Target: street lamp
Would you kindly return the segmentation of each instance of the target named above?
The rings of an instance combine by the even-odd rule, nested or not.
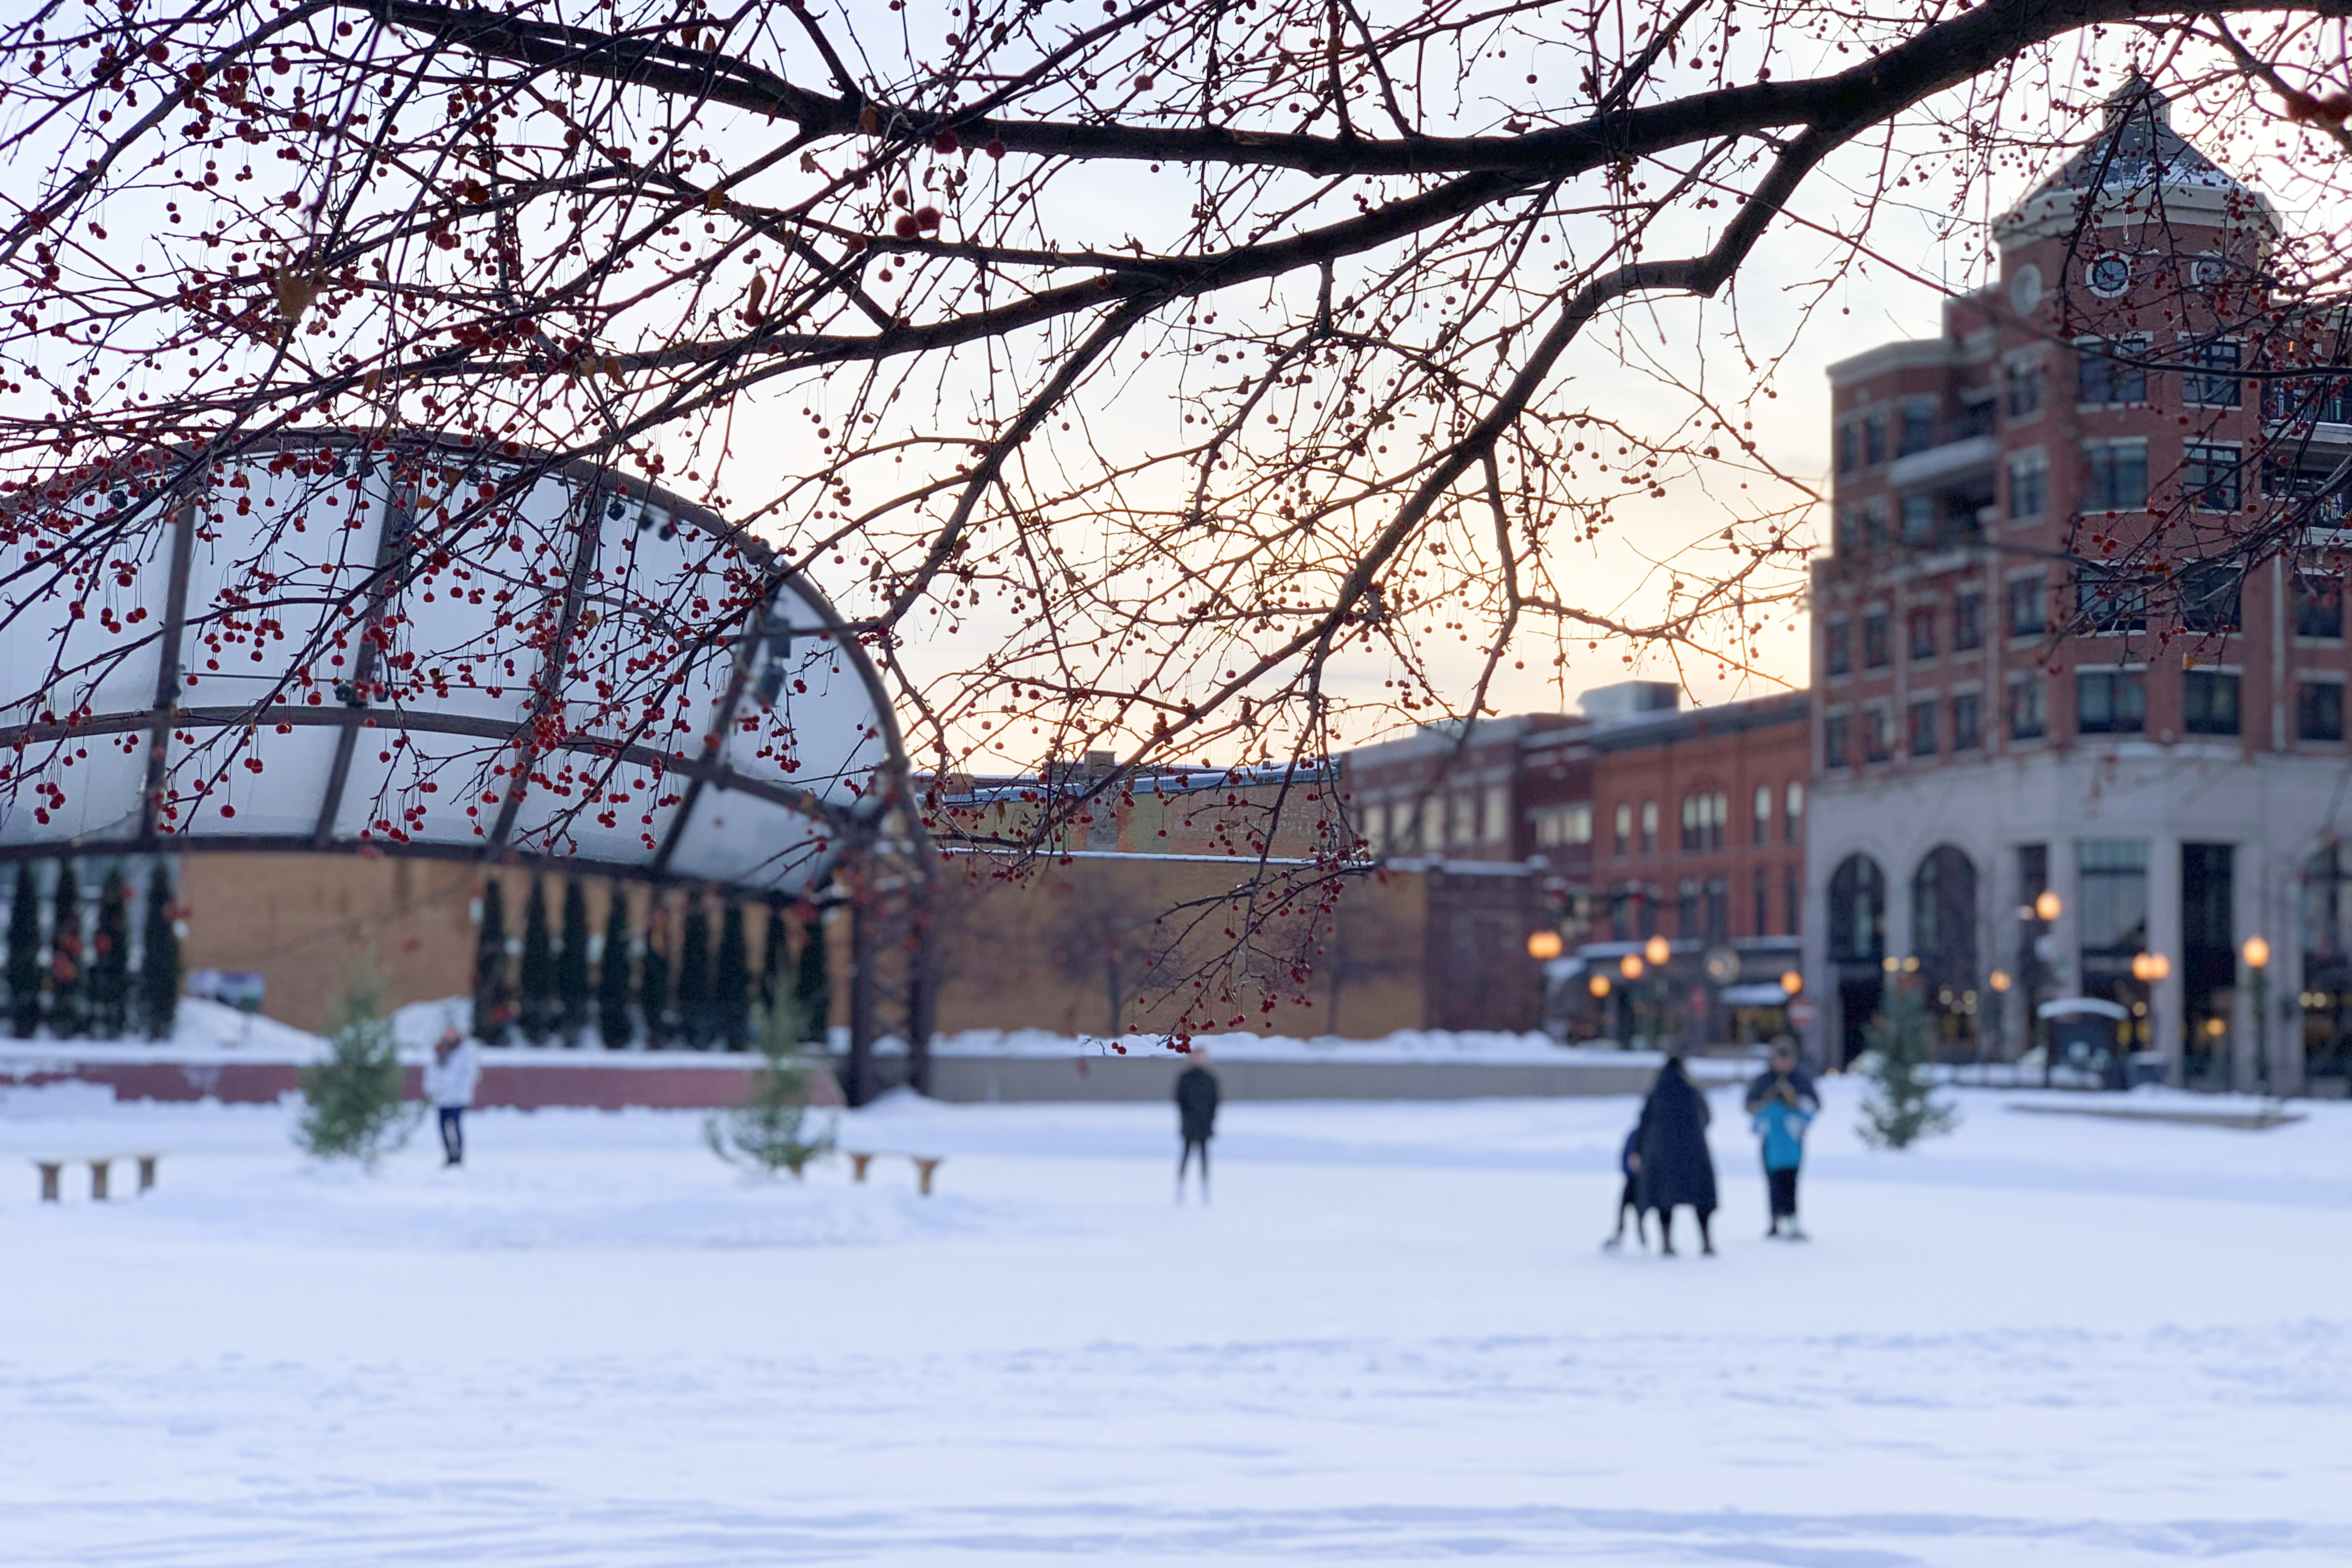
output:
[[[1548,962],[1560,956],[1564,950],[1564,942],[1558,931],[1546,929],[1534,931],[1527,937],[1526,947],[1530,957],[1539,962]]]
[[[1802,977],[1796,970],[1783,972],[1779,983],[1785,994],[1793,997],[1802,989]]]
[[[1667,964],[1671,957],[1671,943],[1662,935],[1654,935],[1644,943],[1643,955],[1653,968],[1662,968]]]
[[[1588,990],[1595,999],[1604,999],[1611,994],[1612,984],[1606,974],[1595,973],[1588,980]]]
[[[2054,923],[2063,912],[2063,902],[2054,890],[2044,889],[2034,900],[2032,909],[2035,917],[2045,923]]]
[[[2024,1028],[2022,1037],[2028,1049],[2032,1048],[2040,1022],[2037,1016],[2039,999],[2047,967],[2042,947],[2047,930],[2063,912],[2063,901],[2054,889],[2044,889],[2029,903],[2020,906],[2020,936],[2019,970],[2023,989]],[[2044,1031],[2043,1088],[2051,1086],[2054,1053]],[[2036,931],[2037,921],[2043,930]]]
[[[2241,958],[2252,973],[2255,1029],[2255,1076],[2258,1091],[2264,1094],[2269,1092],[2267,1003],[2267,970],[2272,956],[2270,943],[2257,933],[2247,938],[2241,949]]]
[[[1638,981],[1644,972],[1645,965],[1640,954],[1629,953],[1622,956],[1619,963],[1620,973],[1627,981]]]

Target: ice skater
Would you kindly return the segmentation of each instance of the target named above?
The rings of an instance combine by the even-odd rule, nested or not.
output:
[[[1627,1214],[1633,1216],[1638,1240],[1646,1251],[1647,1238],[1640,1200],[1638,1173],[1641,1163],[1639,1145],[1641,1131],[1638,1124],[1628,1134],[1622,1149],[1620,1164],[1623,1181],[1618,1203],[1613,1234],[1603,1243],[1603,1250],[1614,1251],[1621,1249]]]
[[[423,1089],[436,1110],[438,1129],[445,1153],[445,1168],[461,1165],[463,1158],[462,1114],[472,1103],[481,1071],[477,1045],[453,1027],[446,1027],[434,1047],[433,1057],[423,1070]]]
[[[1680,1055],[1668,1057],[1643,1107],[1637,1130],[1641,1207],[1657,1213],[1661,1222],[1661,1256],[1675,1256],[1672,1237],[1673,1209],[1686,1204],[1696,1213],[1703,1254],[1712,1256],[1711,1216],[1717,1206],[1717,1180],[1705,1133],[1711,1116],[1706,1101],[1690,1079]]]
[[[1810,1075],[1801,1068],[1794,1044],[1785,1039],[1774,1042],[1768,1068],[1751,1082],[1745,1101],[1759,1140],[1767,1183],[1769,1222],[1767,1238],[1808,1239],[1797,1219],[1797,1189],[1805,1131],[1820,1105]]]
[[[1197,1150],[1199,1158],[1201,1195],[1204,1204],[1209,1199],[1209,1144],[1220,1100],[1218,1079],[1205,1066],[1205,1053],[1195,1046],[1192,1062],[1176,1079],[1173,1097],[1180,1111],[1180,1130],[1183,1142],[1177,1178],[1177,1199],[1181,1204],[1186,1173]]]

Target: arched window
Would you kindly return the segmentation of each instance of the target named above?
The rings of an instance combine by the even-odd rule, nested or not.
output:
[[[1921,862],[1911,881],[1913,946],[1931,1015],[1941,1017],[1946,1038],[1973,1037],[1978,997],[1978,895],[1976,868],[1969,856],[1948,843],[1933,849]]]
[[[1830,882],[1830,956],[1842,962],[1878,963],[1884,957],[1885,876],[1875,861],[1864,855],[1854,855],[1839,863]]]

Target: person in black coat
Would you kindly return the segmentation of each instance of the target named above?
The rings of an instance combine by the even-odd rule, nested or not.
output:
[[[1696,1210],[1704,1254],[1712,1255],[1711,1217],[1717,1206],[1717,1179],[1705,1135],[1711,1115],[1705,1099],[1689,1078],[1681,1057],[1668,1057],[1644,1103],[1637,1128],[1640,1152],[1639,1183],[1643,1207],[1660,1215],[1662,1255],[1673,1256],[1672,1224],[1674,1207],[1685,1204]]]
[[[1201,1191],[1204,1203],[1209,1197],[1209,1168],[1208,1147],[1221,1095],[1218,1081],[1203,1062],[1206,1054],[1194,1047],[1192,1062],[1177,1077],[1174,1090],[1183,1146],[1177,1175],[1177,1198],[1181,1203],[1185,1174],[1197,1149],[1199,1158]]]

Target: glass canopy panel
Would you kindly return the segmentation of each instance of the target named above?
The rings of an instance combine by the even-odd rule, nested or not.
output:
[[[136,838],[142,832],[147,748],[144,731],[123,734],[86,734],[52,747],[35,743],[5,764],[24,771],[12,776],[9,789],[0,789],[0,845],[100,842],[115,843]]]
[[[76,536],[119,531],[122,542],[95,560],[99,570],[55,584],[59,604],[79,606],[78,614],[44,616],[17,610],[51,586],[29,563],[0,613],[0,672],[5,672],[5,706],[0,706],[0,725],[41,722],[44,712],[61,717],[76,712],[111,713],[151,709],[155,701],[161,640],[168,601],[172,538],[160,500],[139,501],[123,490],[86,491],[61,511]],[[30,542],[43,549],[43,535],[36,533]]]

